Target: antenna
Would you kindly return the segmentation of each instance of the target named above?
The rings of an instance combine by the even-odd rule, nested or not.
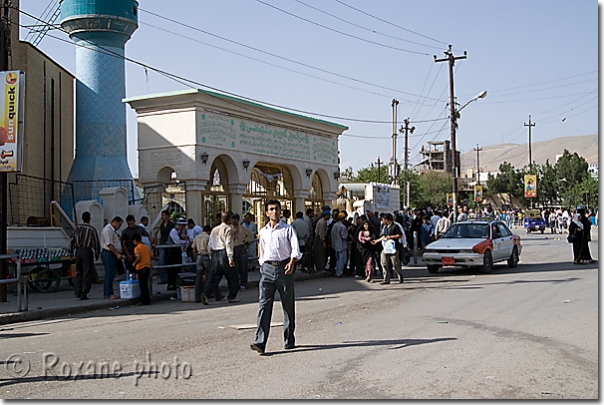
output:
[[[51,28],[60,15],[60,7],[59,3],[55,0],[51,0],[40,18],[43,22],[36,24],[31,27],[29,32],[24,40],[29,42],[33,45],[37,47],[46,34]]]

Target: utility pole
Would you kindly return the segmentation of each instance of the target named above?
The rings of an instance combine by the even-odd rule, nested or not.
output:
[[[458,113],[455,108],[454,81],[454,73],[453,68],[456,60],[467,58],[467,53],[465,50],[463,56],[454,56],[452,52],[452,45],[449,45],[447,51],[443,51],[446,57],[438,60],[435,54],[434,57],[435,63],[440,62],[447,61],[449,64],[450,98],[450,116],[452,159],[452,172],[453,210],[453,218],[455,222],[457,218],[457,193],[458,189],[457,178],[458,177],[457,170],[456,147],[456,133]]]
[[[392,178],[392,184],[397,186],[398,180],[399,170],[397,160],[397,132],[396,128],[397,122],[397,112],[399,101],[395,99],[393,99],[391,104],[392,108],[392,157],[389,166],[389,173]]]
[[[11,34],[10,27],[10,0],[2,0],[2,12],[0,18],[0,71],[8,71],[9,67],[9,59],[11,42],[10,41]],[[8,196],[7,173],[3,171],[0,175],[0,186],[2,195],[1,199],[0,232],[0,255],[5,255],[7,252],[7,236],[8,214]],[[6,260],[1,260],[0,269],[0,279],[6,279],[8,275]],[[7,302],[7,288],[5,283],[0,286],[0,302]]]
[[[404,131],[405,137],[405,146],[404,151],[405,149],[404,164],[404,185],[403,183],[404,191],[404,195],[405,207],[409,209],[410,203],[409,189],[408,176],[408,153],[409,155],[408,147],[408,143],[409,133],[413,134],[415,127],[408,128],[410,123],[409,118],[404,120],[404,127],[400,127],[400,133]]]
[[[480,175],[479,154],[483,149],[478,147],[480,146],[477,143],[477,147],[472,150],[476,151],[476,162],[477,168],[476,172],[477,184],[480,185]]]
[[[378,183],[381,183],[381,170],[380,172],[381,164],[384,162],[380,160],[380,157],[378,157],[377,162],[376,161],[378,168]]]
[[[529,123],[523,123],[525,124],[523,125],[528,127],[528,143],[529,163],[529,170],[530,174],[533,174],[533,170],[532,151],[531,145],[532,141],[532,135],[531,128],[535,126],[536,124],[531,122],[531,115],[529,115]]]
[[[531,115],[529,115],[529,122],[528,124],[524,123],[525,124],[523,125],[528,127],[528,145],[529,167],[529,172],[532,176],[533,172],[532,149],[531,147],[532,139],[532,135],[531,128],[535,126],[536,124],[531,122]],[[530,208],[533,209],[533,198],[531,198],[530,201]]]

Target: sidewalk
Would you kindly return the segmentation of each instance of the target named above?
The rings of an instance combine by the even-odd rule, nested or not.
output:
[[[5,325],[10,323],[31,321],[73,314],[119,306],[123,307],[136,304],[139,299],[123,299],[109,300],[103,299],[103,284],[93,284],[88,300],[80,300],[74,297],[73,288],[69,285],[67,280],[62,280],[61,285],[56,292],[48,293],[42,293],[28,290],[28,311],[17,312],[17,303],[16,288],[9,288],[8,302],[0,303],[0,325]],[[152,303],[177,297],[177,291],[166,291],[166,284],[158,284],[159,277],[153,276],[153,293],[151,297]],[[248,272],[248,289],[257,288],[261,274],[257,271]],[[310,274],[296,271],[294,280],[299,281],[329,276],[321,273]],[[114,280],[114,293],[119,296],[119,282],[124,279],[122,275],[121,280]],[[227,281],[223,278],[220,284],[221,290],[227,290]]]
[[[60,287],[57,291],[49,293],[41,293],[28,288],[28,310],[23,312],[17,312],[17,305],[16,286],[9,287],[8,302],[0,303],[0,325],[44,319],[102,309],[131,306],[137,303],[139,299],[123,299],[109,300],[103,299],[103,284],[93,284],[87,300],[80,300],[75,298],[73,290],[67,280],[62,280]],[[155,302],[172,298],[177,299],[177,291],[166,291],[166,284],[158,284],[160,276],[153,276],[151,301]],[[294,280],[299,281],[317,278],[330,277],[329,273],[320,272],[312,274],[296,271]],[[248,290],[257,288],[260,278],[259,270],[248,272]],[[413,258],[405,268],[425,267],[423,260],[419,256],[417,264],[413,264]],[[118,297],[120,291],[119,282],[123,280],[124,275],[114,281],[114,292]],[[223,277],[219,285],[222,291],[228,291],[226,281]]]

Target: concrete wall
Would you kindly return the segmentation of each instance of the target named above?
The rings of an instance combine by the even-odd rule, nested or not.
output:
[[[29,43],[19,41],[19,2],[13,0],[11,11],[11,56],[9,60],[9,69],[25,72],[25,99],[24,118],[23,167],[22,174],[48,180],[21,181],[16,187],[10,187],[9,222],[23,224],[28,216],[48,216],[50,199],[53,195],[56,200],[60,200],[61,186],[57,183],[52,191],[50,186],[52,178],[56,181],[66,181],[74,158],[74,76],[55,62],[51,58]],[[15,183],[16,176],[10,173],[8,179],[9,183]],[[52,93],[54,87],[54,98]]]

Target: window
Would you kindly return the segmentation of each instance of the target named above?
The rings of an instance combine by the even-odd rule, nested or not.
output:
[[[498,223],[497,225],[502,236],[508,236],[512,235],[510,230],[503,224],[502,223]]]

